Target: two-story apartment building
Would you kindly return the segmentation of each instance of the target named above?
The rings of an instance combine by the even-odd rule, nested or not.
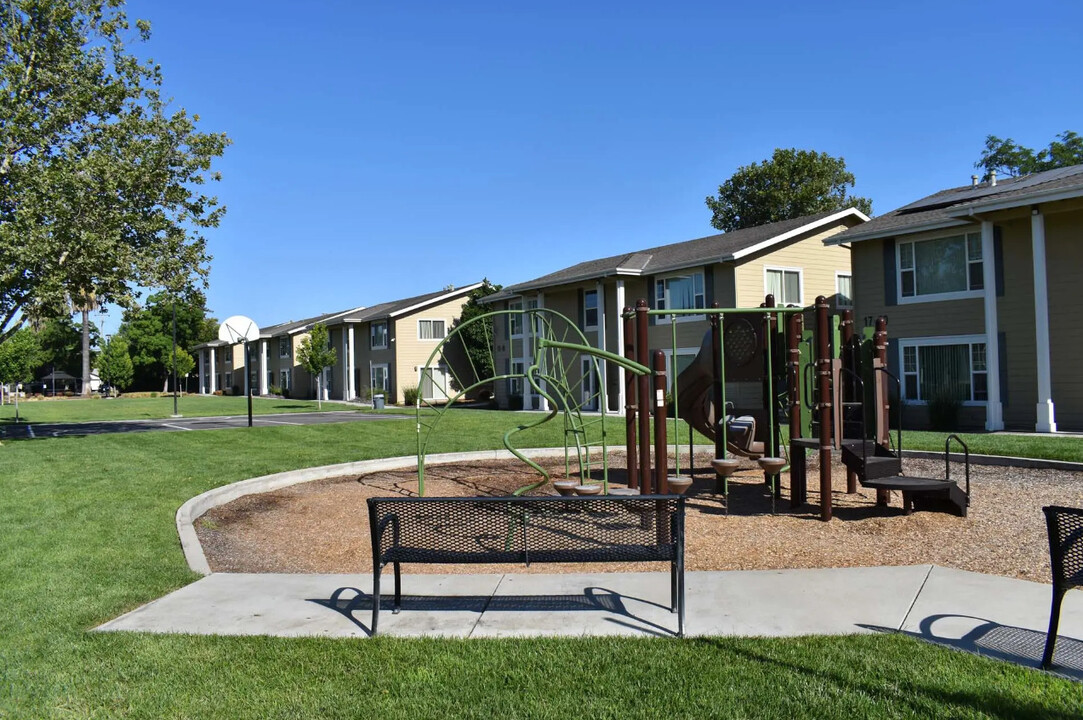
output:
[[[937,192],[826,240],[828,246],[850,245],[854,276],[854,296],[857,317],[887,315],[890,342],[889,357],[891,370],[900,377],[908,425],[924,425],[931,402],[959,402],[960,424],[994,430],[1010,428],[1047,432],[1059,429],[1083,430],[1083,373],[1078,369],[1083,352],[1083,320],[1075,307],[1083,262],[1083,166],[1074,166],[1021,177],[978,182]]]
[[[192,352],[196,360],[200,394],[213,394],[220,391],[224,394],[241,394],[246,391],[245,380],[245,362],[243,344],[229,344],[220,340],[215,340],[193,347]]]
[[[484,300],[494,309],[550,308],[566,316],[582,330],[588,342],[599,349],[622,354],[625,339],[619,311],[642,297],[655,309],[690,309],[711,307],[716,301],[722,307],[758,307],[771,292],[779,305],[809,306],[819,294],[832,298],[837,307],[849,307],[852,281],[849,248],[823,245],[826,239],[869,220],[861,211],[832,211],[579,263],[536,279],[510,286]],[[683,370],[696,354],[708,325],[702,316],[685,316],[676,321],[677,351],[673,353],[673,328],[667,318],[656,318],[649,331],[649,347],[665,351],[670,369]],[[498,374],[520,374],[533,362],[531,334],[535,329],[513,319],[494,327],[494,358]],[[568,369],[570,380],[588,394],[597,386],[604,389],[610,411],[624,406],[623,371],[612,365],[602,367],[602,378],[592,378],[589,361]],[[543,408],[545,401],[517,377],[494,388],[499,407]]]

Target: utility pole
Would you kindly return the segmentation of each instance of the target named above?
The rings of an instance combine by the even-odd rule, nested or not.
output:
[[[173,387],[173,413],[172,417],[180,417],[178,409],[178,400],[177,357],[177,337],[176,314],[176,296],[174,292],[172,300],[172,365]]]

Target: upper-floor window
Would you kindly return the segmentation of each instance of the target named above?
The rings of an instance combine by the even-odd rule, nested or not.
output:
[[[281,337],[278,342],[279,346],[279,357],[284,358],[290,357],[290,339],[287,337]]]
[[[370,327],[370,349],[386,349],[388,345],[388,326],[386,321],[372,323]]]
[[[983,260],[981,234],[977,232],[920,241],[900,242],[898,246],[899,290],[901,300],[922,298],[932,299],[936,296],[959,297],[961,293],[978,295],[984,289]]]
[[[803,306],[802,289],[802,273],[800,269],[794,268],[765,268],[765,293],[773,295],[777,306],[785,306],[792,305]]]
[[[597,290],[589,290],[584,292],[584,328],[595,328],[598,324],[598,294]]]
[[[836,273],[836,307],[839,309],[853,309],[853,286],[852,275],[848,273]]]
[[[702,272],[674,275],[658,279],[655,285],[655,292],[656,308],[662,310],[700,309],[705,307],[704,276]]]
[[[515,301],[508,304],[508,310],[520,312],[514,312],[508,315],[508,325],[509,337],[517,337],[523,335],[523,321],[522,312],[523,306],[522,301]]]
[[[445,324],[445,320],[429,320],[423,319],[418,321],[418,338],[424,340],[442,339],[446,336]]]

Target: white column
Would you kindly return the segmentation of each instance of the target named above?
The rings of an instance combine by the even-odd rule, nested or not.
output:
[[[981,229],[983,268],[985,332],[986,339],[987,397],[987,408],[986,429],[991,431],[1004,429],[1000,391],[999,349],[994,237],[994,229],[992,221],[982,221]]]
[[[616,319],[616,332],[617,346],[616,353],[623,356],[625,343],[622,312],[626,305],[625,296],[625,287],[623,279],[618,278],[616,282],[615,297],[615,308],[614,315]],[[626,402],[625,393],[625,368],[618,367],[618,412],[624,412]]]
[[[341,350],[342,370],[341,399],[347,401],[350,399],[348,395],[349,389],[348,385],[349,367],[347,337],[346,327],[344,325],[342,333],[342,346]]]
[[[210,380],[209,384],[210,388],[210,393],[212,394],[216,391],[217,369],[216,356],[215,347],[209,348],[210,360]]]
[[[259,343],[259,381],[258,385],[261,395],[265,395],[269,394],[268,371],[268,345],[267,340],[261,339]]]
[[[206,350],[205,348],[200,350],[198,359],[199,365],[199,394],[207,394],[206,387],[205,368]]]
[[[535,327],[533,325],[533,316],[528,313],[528,300],[524,297],[521,302],[523,314],[521,315],[522,345],[522,353],[524,376],[521,384],[522,406],[523,411],[533,409],[530,400],[532,388],[526,375],[534,361],[533,351]]]
[[[540,410],[547,411],[550,409],[549,402],[545,395],[541,395],[540,400]],[[539,292],[537,296],[537,307],[540,309],[544,308],[544,292]],[[540,383],[541,388],[547,391],[547,382],[543,380]],[[548,368],[542,367],[543,372]],[[546,356],[543,355],[543,361]]]
[[[349,323],[348,328],[347,355],[347,370],[348,374],[347,383],[347,399],[350,400],[356,397],[355,378],[354,365],[355,361],[354,354],[354,325]]]
[[[603,282],[599,280],[596,284],[596,290],[598,301],[597,347],[601,350],[606,351],[606,326],[605,303],[605,291]],[[600,411],[609,411],[607,373],[607,361],[599,360],[600,373],[599,382],[600,387],[599,400],[600,405],[604,404],[604,407],[599,407]]]
[[[251,382],[251,374],[249,344],[246,340],[242,345],[244,349],[243,365],[244,369],[244,380],[243,393],[247,396],[251,390],[254,394],[256,388],[250,388]],[[227,346],[225,352],[232,353],[233,351],[231,346]],[[234,376],[236,368],[233,368]]]
[[[1056,432],[1055,411],[1052,397],[1048,307],[1047,265],[1046,259],[1044,216],[1036,207],[1031,216],[1035,317],[1037,384],[1036,427],[1037,432]]]

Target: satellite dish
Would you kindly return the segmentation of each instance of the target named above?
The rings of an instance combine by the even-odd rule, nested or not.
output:
[[[230,344],[234,344],[256,340],[259,336],[259,329],[255,322],[246,316],[238,315],[227,318],[220,326],[218,335],[219,339]]]

